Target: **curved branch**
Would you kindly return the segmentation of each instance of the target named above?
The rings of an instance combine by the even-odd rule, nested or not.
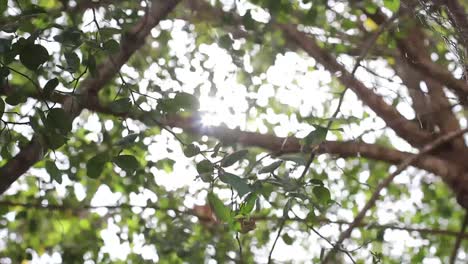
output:
[[[459,33],[460,33],[463,44],[467,53],[465,56],[468,56],[468,17],[467,12],[463,6],[456,0],[445,0],[445,4],[447,7],[449,11],[454,22],[454,25]]]
[[[417,71],[412,68],[400,54],[394,57],[396,58],[394,67],[395,73],[399,76],[403,83],[407,88],[410,98],[411,96],[412,106],[415,112],[416,118],[420,124],[422,128],[432,133],[435,126],[433,118],[434,113],[432,112],[429,98],[421,89],[420,84],[422,80],[423,76]]]
[[[190,117],[171,116],[158,120],[158,125],[181,128],[186,132],[198,135],[204,135],[212,137],[224,142],[237,143],[246,146],[260,147],[273,153],[299,153],[304,150],[301,146],[300,139],[293,137],[284,138],[269,134],[263,134],[232,129],[223,126],[211,127],[203,126],[198,117],[194,116]],[[345,142],[335,141],[326,141],[321,143],[317,154],[328,154],[337,155],[343,157],[362,157],[394,164],[399,164],[405,160],[416,155],[411,153],[396,150],[373,144],[349,141]],[[453,179],[459,175],[460,169],[458,165],[431,155],[424,155],[414,162],[413,166],[440,176],[444,179]],[[116,116],[125,117],[140,121],[149,126],[155,125],[154,121],[147,116],[155,116],[155,114],[150,112],[113,113],[110,109],[94,104],[86,107],[93,111]]]
[[[413,67],[425,75],[430,76],[449,88],[459,97],[461,103],[468,105],[468,83],[463,80],[455,78],[452,73],[445,68],[435,63],[429,58],[420,55],[419,50],[414,46],[412,42],[406,38],[397,40],[398,46],[409,62]],[[377,24],[382,24],[388,19],[384,13],[380,10],[372,14],[363,10],[363,12]],[[418,32],[409,32],[410,35]]]
[[[321,64],[330,72],[336,74],[341,83],[354,91],[360,99],[382,118],[400,137],[406,140],[411,144],[417,147],[421,147],[432,138],[431,134],[421,130],[418,126],[405,118],[393,107],[384,102],[381,96],[376,94],[353,76],[327,52],[318,46],[314,38],[298,30],[296,26],[282,24],[278,25],[291,40],[295,42],[312,57],[316,59]]]

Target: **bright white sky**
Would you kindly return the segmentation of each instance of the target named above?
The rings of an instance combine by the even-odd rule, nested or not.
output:
[[[297,108],[302,116],[314,115],[320,117],[325,117],[330,114],[324,112],[323,102],[327,102],[331,109],[336,109],[337,101],[330,93],[329,84],[332,80],[330,74],[315,63],[314,59],[304,57],[292,52],[277,55],[275,64],[260,76],[254,78],[254,83],[259,84],[263,83],[257,94],[249,92],[246,87],[237,82],[236,69],[229,54],[216,44],[200,46],[200,52],[209,58],[204,64],[214,72],[214,84],[219,91],[213,98],[209,94],[208,76],[200,66],[200,60],[191,63],[185,56],[186,47],[193,44],[193,38],[181,29],[186,23],[182,21],[163,21],[160,26],[164,29],[171,29],[172,40],[170,46],[174,57],[188,66],[177,71],[183,86],[174,86],[175,82],[161,83],[155,74],[160,68],[157,62],[153,63],[141,77],[131,68],[125,65],[121,71],[132,78],[141,80],[140,87],[144,93],[147,83],[151,80],[163,87],[171,87],[191,93],[197,85],[202,84],[202,94],[199,98],[204,115],[202,120],[206,126],[224,123],[231,128],[239,127],[244,130],[266,133],[267,129],[264,122],[277,124],[273,133],[282,137],[293,134],[299,137],[305,136],[314,128],[310,125],[299,123],[297,117],[271,111],[261,115],[253,121],[247,121],[246,116],[247,106],[247,98],[256,100],[258,105],[267,106],[269,98],[274,98],[283,104]],[[168,190],[174,190],[181,187],[190,186],[190,192],[195,195],[186,197],[185,204],[189,209],[195,204],[204,204],[206,192],[195,193],[207,185],[194,180],[197,173],[191,159],[185,158],[179,145],[168,132],[164,131],[159,135],[154,136],[150,145],[147,160],[152,161],[168,158],[175,160],[174,171],[169,174],[162,170],[152,169],[157,183],[166,186]],[[425,174],[411,169],[411,180],[407,172],[398,176],[394,183],[411,186],[410,195],[395,203],[387,201],[379,203],[377,215],[383,224],[396,220],[396,215],[415,211],[413,203],[420,203],[422,196],[417,183],[421,177],[429,177]],[[295,261],[309,263],[311,254],[318,255],[322,246],[327,246],[325,242],[315,236],[294,231],[294,224],[284,229],[292,236],[299,238],[293,245],[288,246],[280,239],[274,253],[274,258],[278,260],[290,260],[293,251]],[[108,253],[115,259],[124,260],[130,252],[141,253],[143,257],[157,261],[155,246],[143,246],[144,239],[142,235],[135,239],[135,245],[131,248],[127,242],[120,244],[118,234],[122,231],[112,218],[107,229],[100,233],[106,245],[101,249],[101,253]],[[388,98],[395,98],[395,91],[402,91],[398,85],[399,79],[394,77],[384,61],[374,61],[366,66],[378,70],[379,74],[397,81],[393,83],[375,77],[362,70],[358,70],[356,76],[370,87],[378,87],[377,92]],[[400,256],[406,247],[418,247],[425,243],[422,239],[413,239],[407,231],[389,231],[385,232],[386,247],[391,247],[391,255]],[[99,141],[102,123],[96,114],[84,112],[74,124],[75,128],[82,125],[91,132],[86,138],[91,141]],[[345,139],[351,140],[370,128],[381,128],[385,126],[383,120],[368,118],[359,125],[343,126]],[[352,91],[348,91],[341,109],[342,115],[361,118],[365,109]],[[121,194],[111,192],[107,186],[102,184],[92,201],[92,205],[112,205],[120,201]],[[370,133],[363,138],[364,142],[373,143],[380,134],[385,133],[391,136],[394,147],[400,150],[412,151],[409,145],[398,139],[392,131],[384,130]],[[156,202],[157,196],[148,189],[139,194],[131,194],[130,204],[145,205],[147,197]],[[61,263],[60,254],[35,256],[33,263]],[[413,119],[414,115],[408,102],[401,102],[397,107],[406,117]],[[323,236],[337,236],[337,226],[329,225],[318,229]],[[257,248],[258,262],[264,262],[270,249],[271,244],[266,248]],[[323,164],[322,168],[332,179],[341,177],[341,171],[327,167]],[[67,158],[61,152],[56,152],[59,168],[65,168],[69,166]],[[333,198],[346,195],[343,191],[344,186],[330,186]],[[341,208],[338,212],[339,219],[351,221],[354,214]],[[73,183],[65,178],[63,184],[56,186],[60,195],[66,196],[66,187]],[[343,56],[338,59],[349,69],[353,68],[354,58]],[[85,198],[85,189],[78,183],[73,184],[79,200]],[[58,52],[60,47],[54,42],[43,42],[50,53]],[[45,178],[49,178],[44,169],[33,169],[30,174]],[[137,132],[145,128],[129,120],[128,123],[131,129]],[[269,19],[257,8],[254,17],[259,20]],[[361,208],[366,200],[364,196],[356,196],[356,202]],[[244,57],[244,66],[247,71],[251,68],[249,56]],[[27,187],[16,182],[10,193]],[[368,172],[362,172],[359,180],[365,182],[370,176]],[[84,14],[84,21],[92,21],[91,11]],[[346,163],[344,159],[338,159],[337,166],[344,167]],[[110,121],[106,121],[104,127],[109,130],[114,124]],[[21,110],[28,111],[32,108],[29,103]],[[429,258],[423,263],[440,263]],[[160,33],[155,28],[152,32],[154,38]],[[152,213],[135,210],[143,216]],[[171,146],[173,153],[166,152],[166,146]],[[194,72],[189,70],[190,63],[196,68]],[[86,30],[95,30],[91,23]],[[257,114],[255,110],[251,110],[250,117]],[[226,192],[220,196],[227,198],[230,194]],[[369,255],[369,250],[361,250],[363,254]],[[106,209],[97,211],[104,216]],[[328,140],[336,139],[333,135],[329,135]],[[465,258],[464,252],[460,252],[460,257]],[[147,93],[152,96],[160,97],[156,94]],[[317,70],[309,70],[316,65]],[[319,161],[324,161],[324,157],[319,157]],[[265,164],[272,162],[266,158]],[[296,208],[295,213],[302,214]],[[331,220],[337,216],[330,215]],[[338,3],[337,10],[341,8]]]

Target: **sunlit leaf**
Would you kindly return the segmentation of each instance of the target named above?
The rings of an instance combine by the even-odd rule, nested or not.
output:
[[[328,203],[331,200],[331,196],[329,191],[326,187],[322,186],[315,186],[312,191],[315,196],[320,202],[324,204]]]
[[[397,12],[400,6],[400,0],[384,0],[384,6],[389,9],[389,10],[393,12]]]
[[[231,220],[231,216],[229,208],[226,206],[224,204],[218,197],[217,195],[211,192],[209,192],[207,197],[210,205],[212,208],[216,216],[220,221],[225,222],[230,222]]]
[[[258,197],[257,196],[255,193],[251,193],[247,195],[244,201],[241,205],[240,210],[240,214],[246,215],[250,213],[253,210],[256,203]]]

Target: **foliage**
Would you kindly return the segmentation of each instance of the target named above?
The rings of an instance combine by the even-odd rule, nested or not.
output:
[[[329,1],[252,0],[246,1],[114,1],[0,0],[0,179],[0,227],[2,231],[1,262],[19,263],[31,259],[47,262],[203,263],[213,259],[220,263],[310,262],[354,263],[420,263],[437,259],[445,264],[451,256],[463,213],[456,200],[468,190],[457,183],[467,182],[466,145],[460,136],[430,154],[422,156],[387,188],[343,244],[336,244],[341,230],[346,229],[394,167],[436,139],[466,126],[468,85],[462,80],[468,48],[450,6],[399,0]],[[458,259],[466,262],[468,243],[461,243]]]

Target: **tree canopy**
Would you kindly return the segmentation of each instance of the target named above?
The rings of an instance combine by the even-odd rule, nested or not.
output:
[[[468,234],[464,231],[468,221],[468,151],[467,142],[468,84],[468,3],[458,0],[333,0],[145,0],[141,1],[43,0],[0,0],[0,228],[1,232],[0,259],[1,263],[23,263],[28,260],[47,263],[378,263],[466,263],[468,259]]]

